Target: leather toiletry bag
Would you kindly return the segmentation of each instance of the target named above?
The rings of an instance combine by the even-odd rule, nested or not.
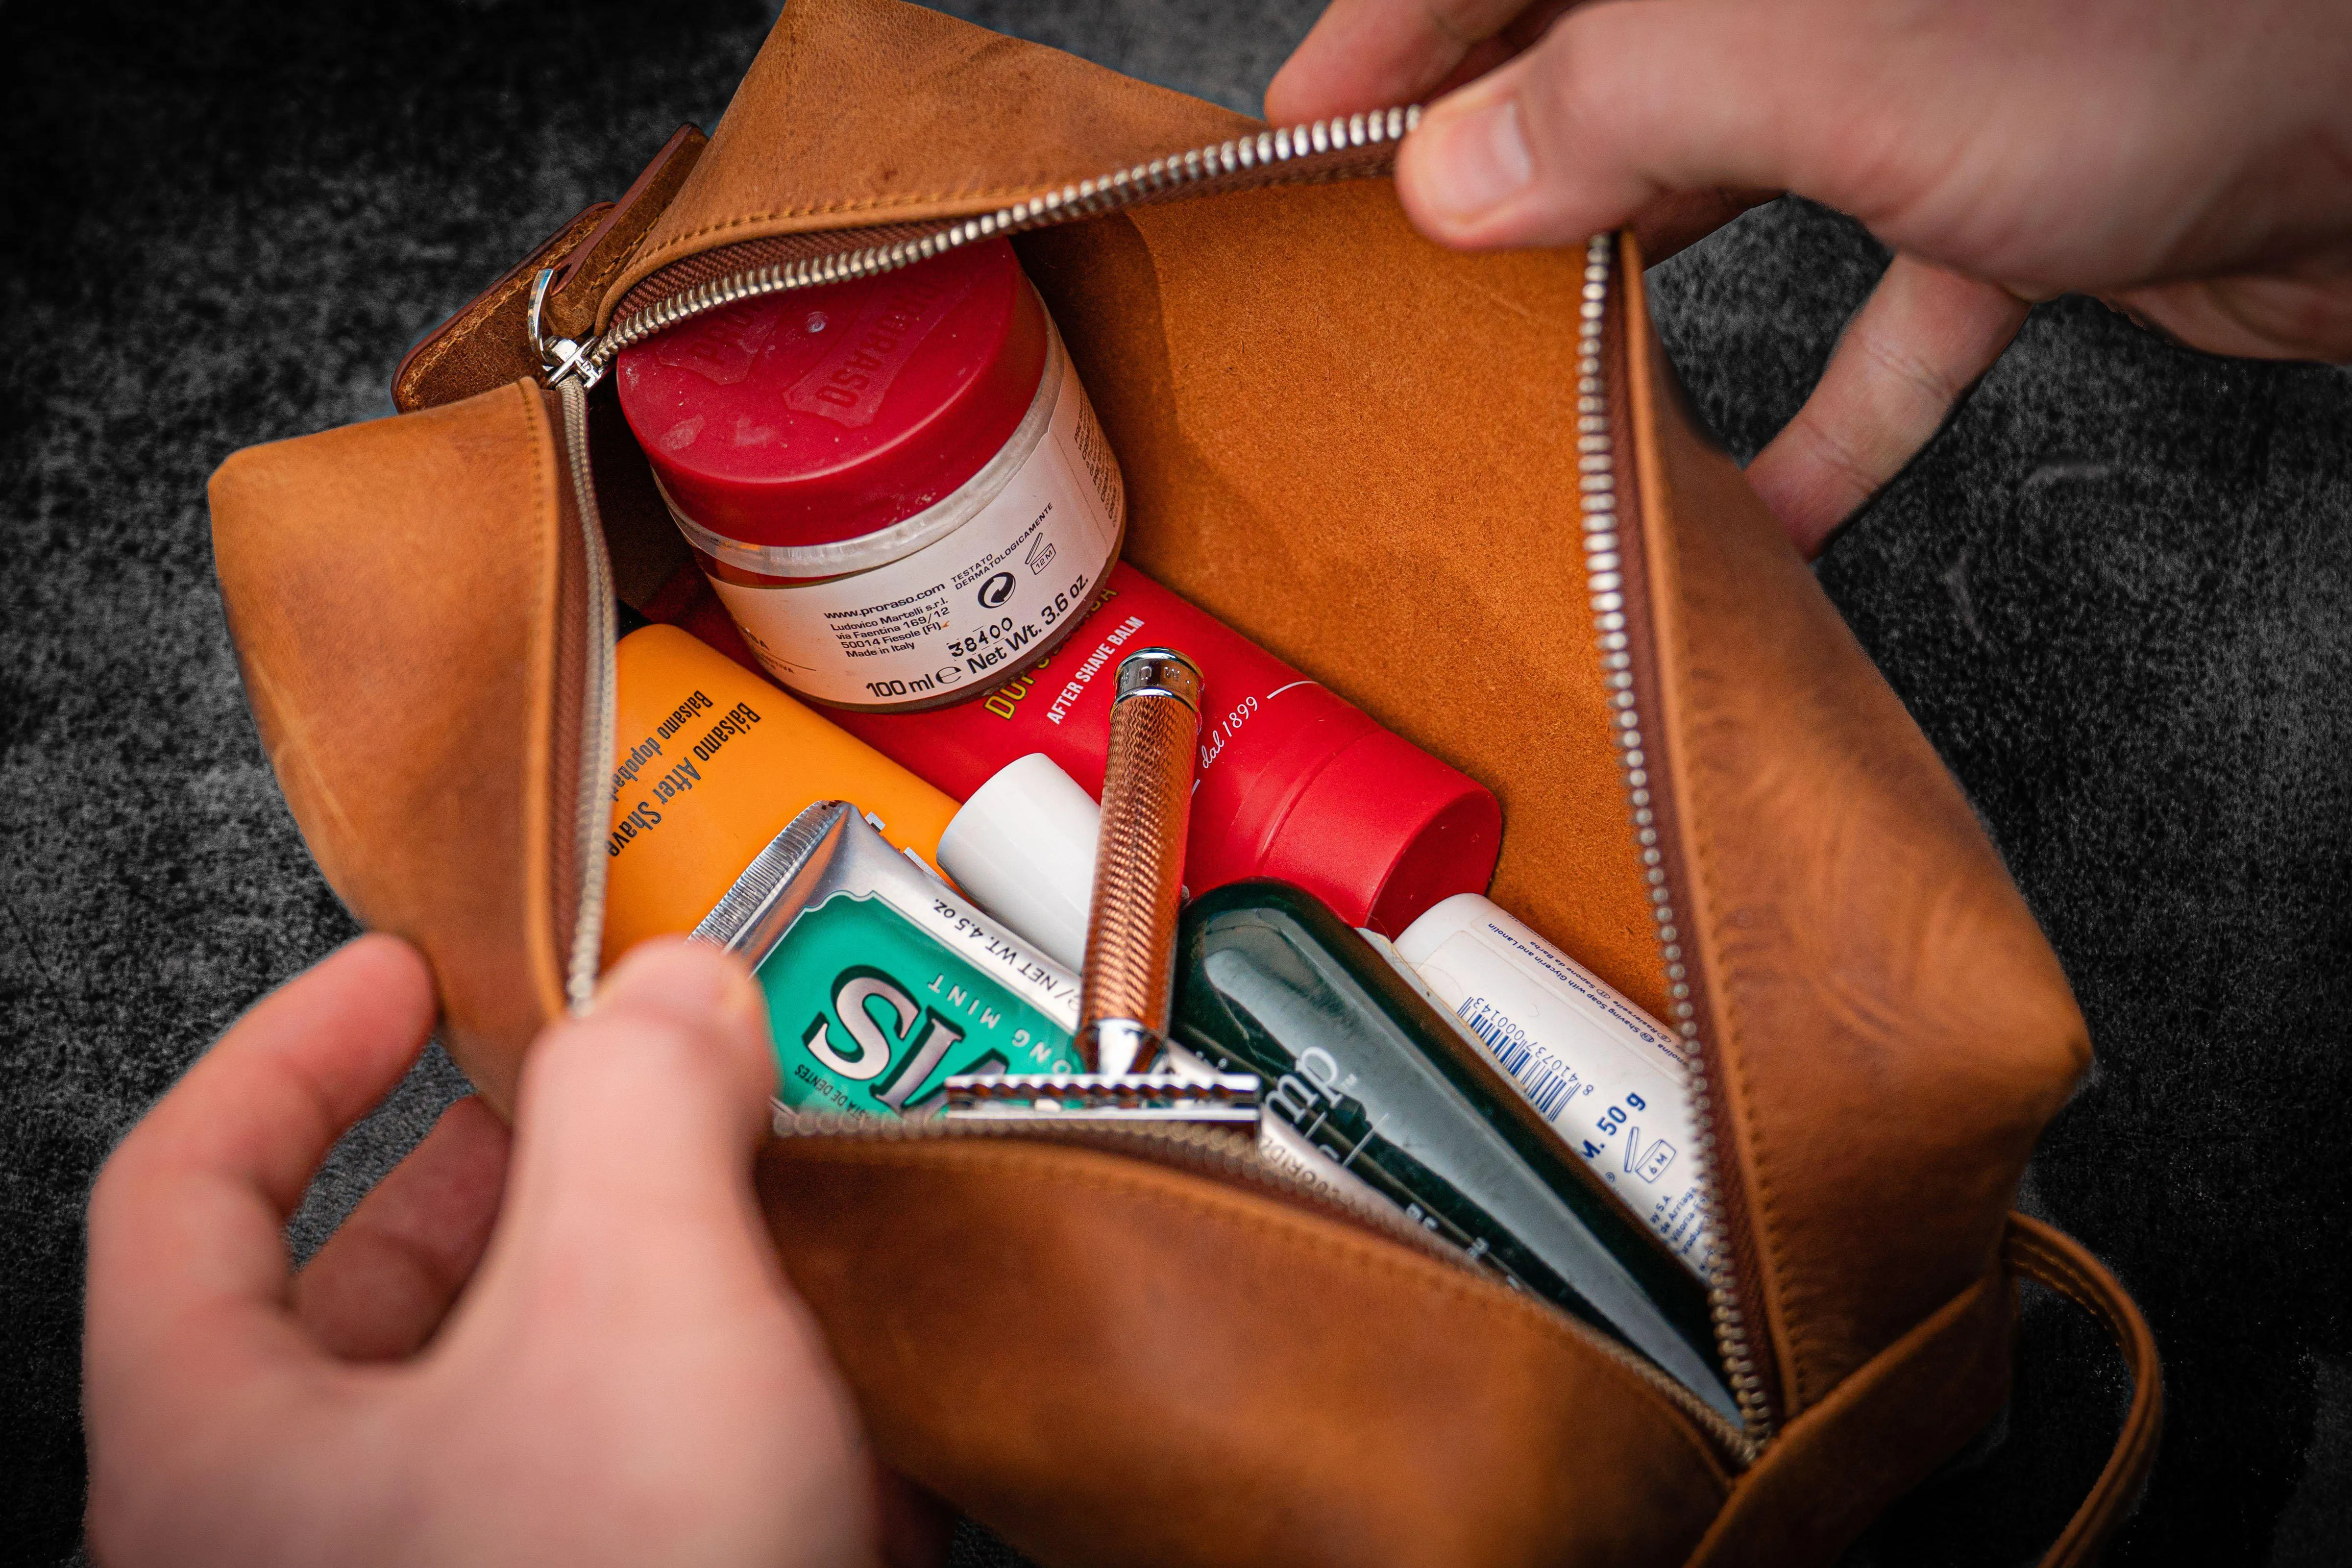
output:
[[[2090,1062],[2084,1028],[2057,962],[1958,788],[1732,462],[1695,432],[1644,310],[1641,231],[1553,252],[1454,254],[1412,231],[1386,176],[1406,110],[1286,131],[892,0],[792,0],[712,138],[682,131],[619,202],[586,211],[413,352],[396,375],[396,416],[236,452],[211,481],[217,569],[251,706],[287,799],[325,877],[362,921],[413,941],[434,966],[447,1047],[493,1103],[508,1105],[529,1042],[595,984],[610,793],[614,599],[638,604],[688,560],[603,375],[618,349],[734,298],[846,276],[1006,232],[1056,320],[1126,474],[1129,560],[1499,795],[1507,828],[1491,895],[1681,1033],[1694,1058],[1717,1225],[1716,1337],[1744,1419],[1726,1421],[1580,1322],[1206,1142],[1097,1130],[961,1136],[940,1122],[779,1136],[757,1162],[783,1267],[821,1322],[883,1458],[1045,1564],[1824,1563],[1997,1416],[2009,1395],[2020,1277],[2041,1279],[2103,1320],[2137,1386],[2117,1452],[2050,1561],[2093,1556],[2153,1462],[2161,1395],[2154,1344],[2130,1300],[2094,1258],[2010,1207],[2031,1150]]]

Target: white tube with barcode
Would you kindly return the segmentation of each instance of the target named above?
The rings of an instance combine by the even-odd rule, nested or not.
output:
[[[1673,1034],[1553,944],[1480,894],[1449,897],[1424,912],[1393,944],[1397,955],[1471,1037],[1485,1047],[1523,1096],[1561,1137],[1693,1272],[1705,1279],[1707,1240],[1683,1054]]]

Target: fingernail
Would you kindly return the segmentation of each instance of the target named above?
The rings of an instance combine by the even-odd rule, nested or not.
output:
[[[709,948],[682,942],[643,947],[626,956],[601,984],[591,1011],[620,1006],[654,1012],[688,1025],[743,1022],[760,1017],[764,999],[742,963]]]
[[[1518,195],[1532,180],[1533,169],[1516,96],[1506,97],[1449,114],[1442,110],[1423,125],[1423,134],[1429,138],[1417,181],[1425,200],[1443,216],[1465,224]]]

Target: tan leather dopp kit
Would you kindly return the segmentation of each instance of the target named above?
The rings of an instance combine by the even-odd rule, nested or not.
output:
[[[1588,295],[1584,249],[1462,256],[1418,237],[1381,174],[1389,147],[1028,227],[1013,243],[1057,321],[1128,478],[1129,560],[1500,796],[1507,835],[1492,896],[1662,1018],[1686,1001],[1711,1099],[1726,1270],[1717,1309],[1746,1352],[1747,1430],[1704,1421],[1562,1312],[1274,1189],[1076,1137],[790,1137],[770,1142],[757,1170],[785,1268],[823,1324],[882,1458],[1045,1563],[1822,1563],[1997,1415],[2009,1392],[2019,1276],[2042,1280],[2100,1317],[2124,1348],[2137,1391],[2122,1445],[2050,1561],[2086,1561],[2131,1503],[2154,1456],[2161,1389],[2153,1341],[2118,1284],[2077,1245],[2009,1209],[2033,1143],[2090,1062],[2084,1026],[2056,960],[1956,784],[1738,470],[1693,429],[1645,312],[1636,238],[1617,241],[1602,331],[1623,578],[1657,850],[1637,842],[1579,534],[1578,314]],[[493,1102],[508,1105],[532,1036],[593,981],[608,785],[611,599],[639,602],[688,558],[604,385],[550,389],[526,321],[544,267],[543,338],[579,342],[730,268],[875,244],[1265,129],[1227,110],[891,0],[792,0],[711,141],[683,131],[617,205],[590,209],[411,354],[398,374],[398,416],[236,453],[211,482],[218,572],[252,706],[286,796],[326,878],[362,921],[414,941],[435,966],[449,1049]],[[1654,910],[1670,896],[1682,959],[1670,980]]]

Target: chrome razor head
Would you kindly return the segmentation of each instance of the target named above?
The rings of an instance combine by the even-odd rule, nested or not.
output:
[[[1259,1120],[1261,1083],[1255,1074],[1232,1074],[1193,1077],[1175,1073],[960,1076],[946,1079],[946,1116],[955,1120],[1031,1121],[1066,1124],[1083,1122],[1191,1122],[1254,1128]]]

